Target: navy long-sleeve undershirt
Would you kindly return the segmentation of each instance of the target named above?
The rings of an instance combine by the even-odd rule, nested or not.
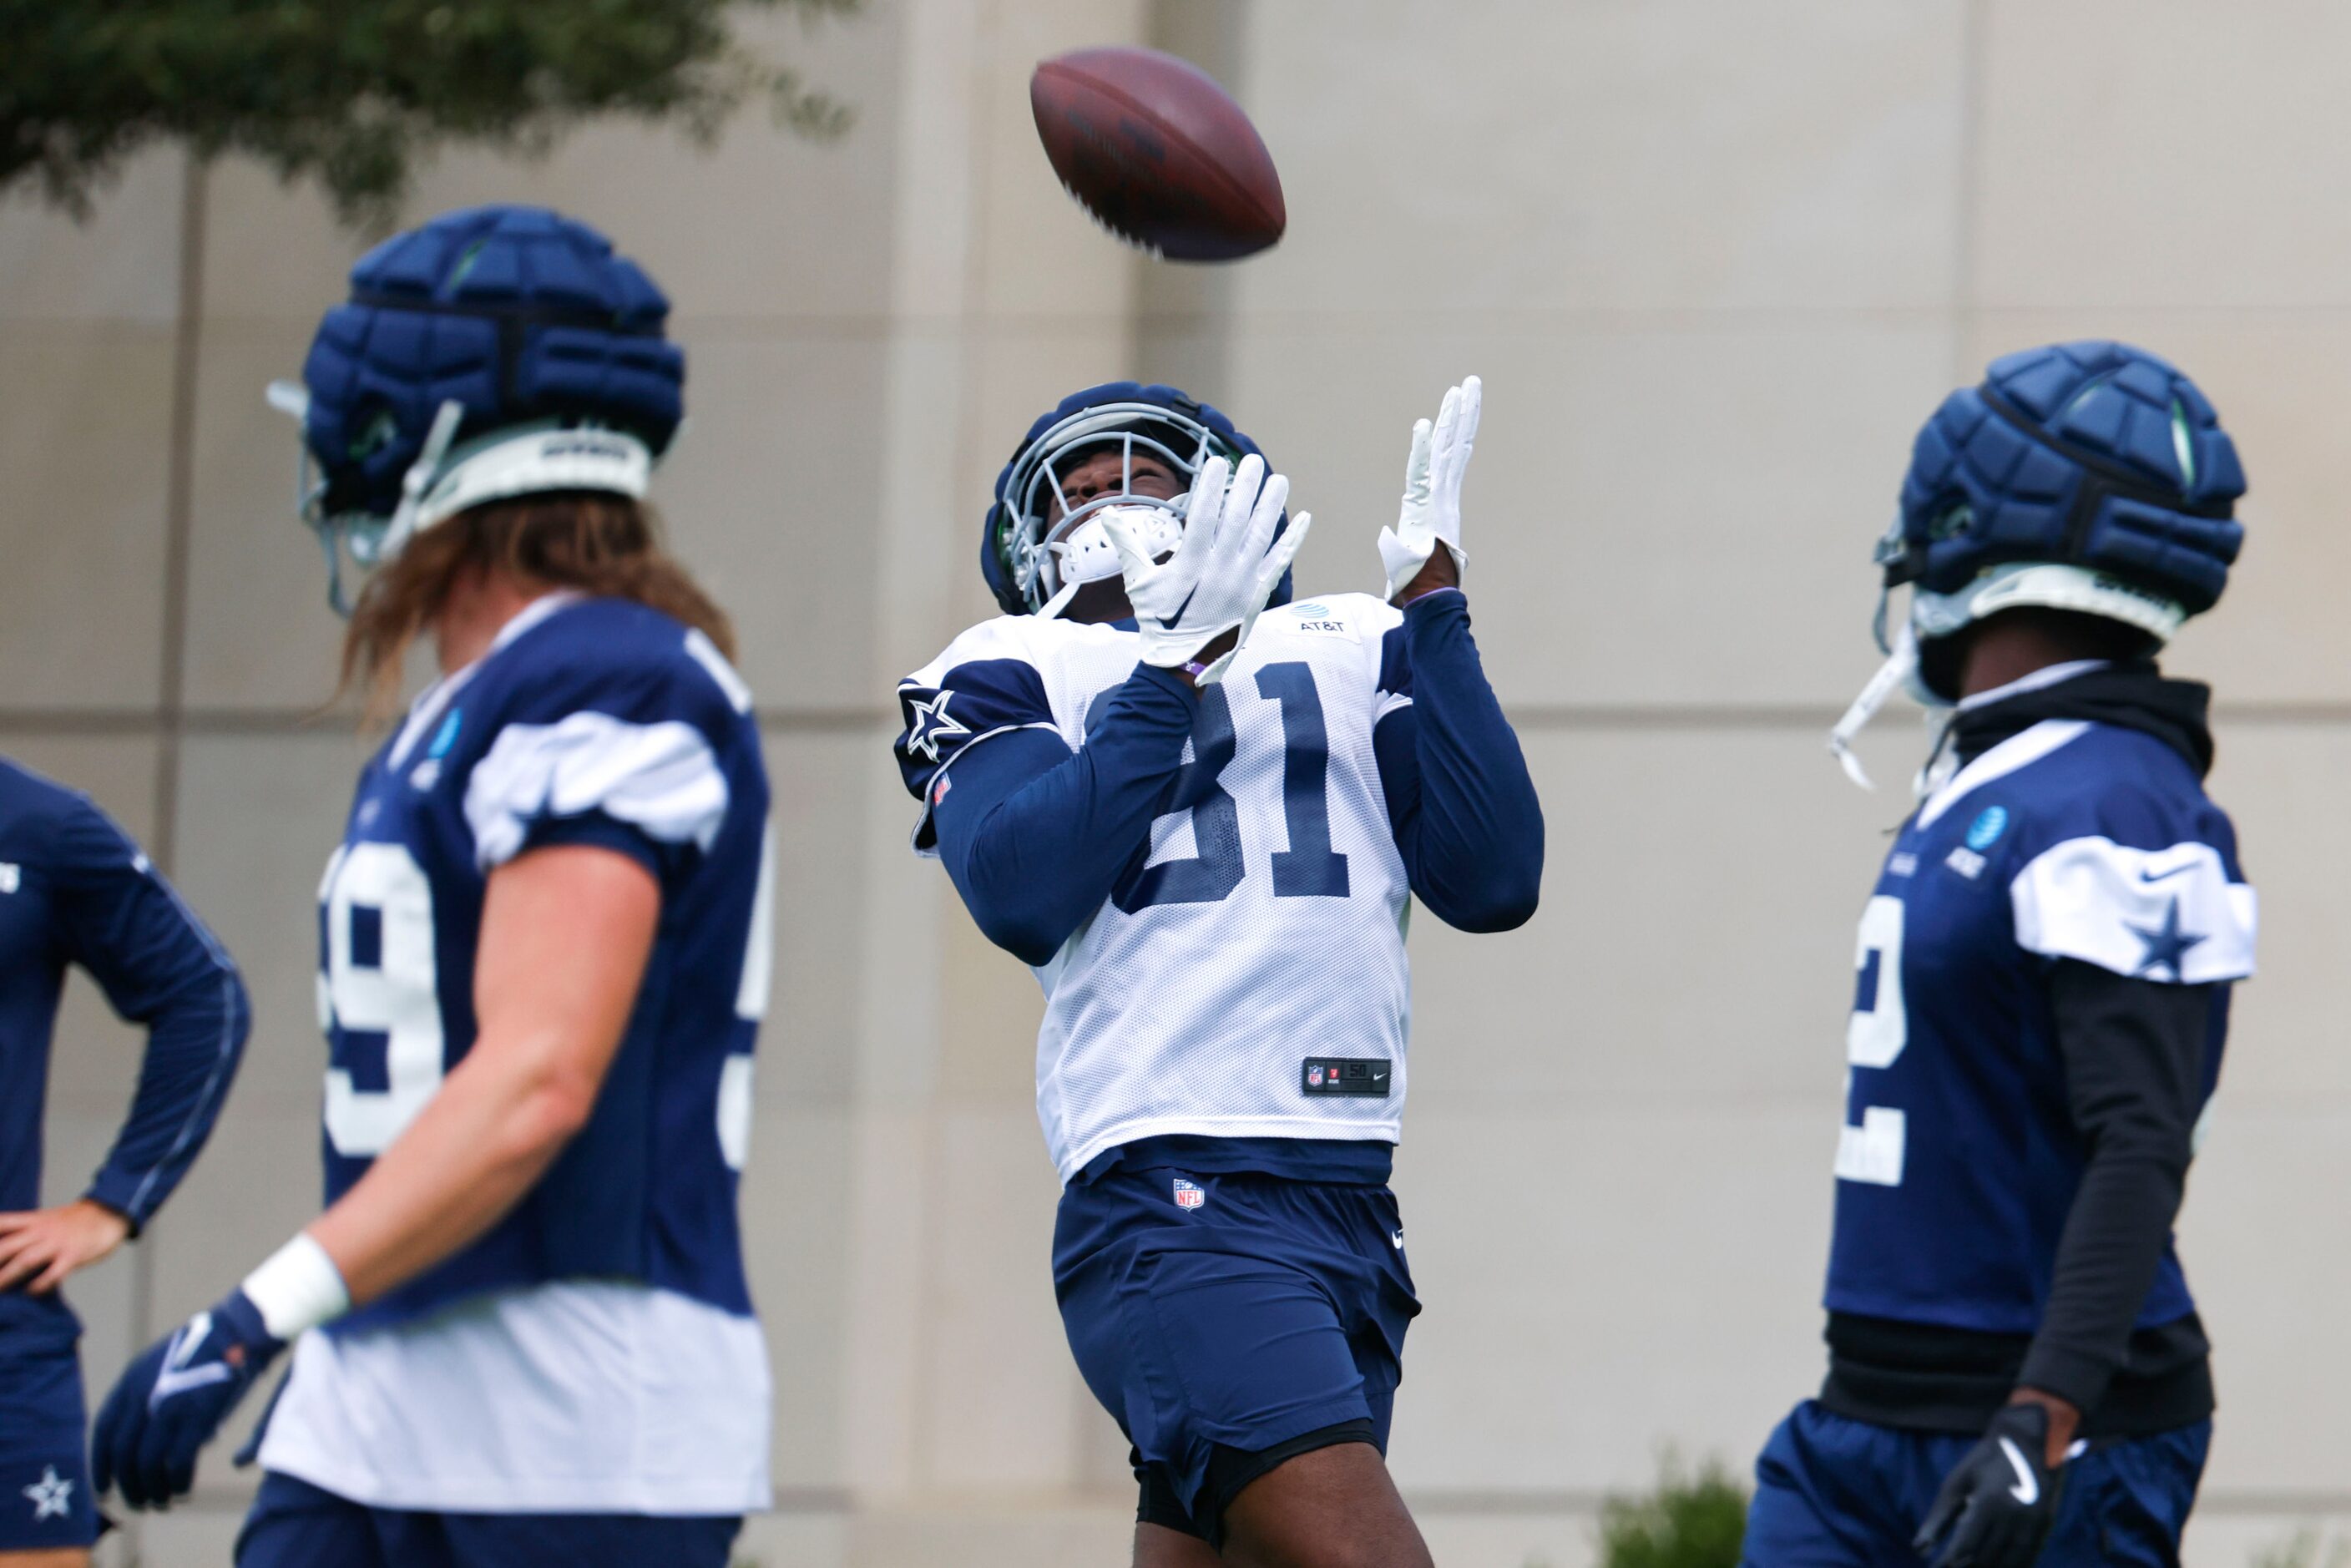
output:
[[[1403,631],[1414,701],[1382,718],[1374,732],[1374,749],[1393,832],[1415,895],[1445,923],[1466,931],[1487,933],[1512,929],[1531,919],[1538,902],[1543,854],[1543,826],[1540,804],[1519,743],[1485,676],[1472,635],[1466,600],[1459,591],[1439,591],[1405,606]]]
[[[212,1130],[239,1061],[250,1022],[250,1007],[241,977],[225,951],[127,837],[86,800],[0,761],[0,886],[8,895],[0,931],[0,1077],[8,1104],[0,1142],[15,1156],[0,1162],[0,1208],[31,1207],[38,1202],[38,1125],[52,1027],[65,967],[78,964],[94,977],[118,1014],[150,1032],[129,1114],[86,1195],[122,1214],[135,1229],[144,1225],[177,1186]]]
[[[942,862],[985,936],[1032,965],[1043,965],[1102,904],[1171,802],[1197,700],[1180,677],[1139,665],[1075,753],[1050,729],[1008,730],[957,758],[951,790],[934,806]],[[1466,931],[1499,931],[1525,923],[1537,904],[1542,856],[1541,810],[1520,749],[1479,665],[1464,596],[1447,590],[1407,605],[1401,632],[1413,701],[1392,711],[1376,726],[1374,747],[1393,832],[1413,891],[1438,917]]]

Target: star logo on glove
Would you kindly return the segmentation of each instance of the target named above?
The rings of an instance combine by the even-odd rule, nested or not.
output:
[[[908,754],[919,753],[934,762],[940,760],[940,742],[956,737],[971,735],[970,729],[949,715],[946,710],[953,694],[951,690],[942,689],[931,703],[910,699],[908,733],[905,747]]]
[[[22,1489],[22,1494],[32,1501],[35,1522],[52,1518],[68,1518],[70,1514],[70,1500],[75,1482],[60,1478],[53,1466],[47,1466],[40,1480]]]

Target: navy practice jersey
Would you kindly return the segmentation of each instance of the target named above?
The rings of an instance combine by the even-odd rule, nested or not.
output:
[[[749,1124],[751,1054],[769,979],[770,875],[767,783],[748,691],[711,643],[667,616],[632,601],[550,594],[511,621],[485,658],[430,689],[361,775],[346,832],[321,881],[319,1008],[330,1051],[325,1098],[325,1198],[339,1199],[413,1120],[475,1041],[475,957],[488,874],[520,853],[558,843],[599,845],[634,857],[658,878],[662,903],[657,936],[633,1013],[589,1123],[517,1209],[463,1251],[333,1326],[337,1333],[412,1317],[475,1291],[587,1276],[646,1281],[742,1314],[750,1310],[740,1255],[735,1197]]]
[[[2089,1150],[2073,1118],[2044,978],[2053,962],[2069,958],[2158,983],[2213,986],[2202,1097],[2209,1098],[2220,1069],[2229,984],[2253,972],[2256,903],[2237,862],[2234,831],[2181,754],[2147,733],[2098,723],[2050,718],[1984,752],[1931,798],[1899,834],[1861,920],[1856,1001],[1848,1030],[1849,1100],[1837,1155],[1838,1196],[1825,1305],[1833,1311],[1998,1333],[2030,1334],[2039,1326],[2062,1234]],[[2194,1306],[2176,1256],[2168,1249],[2136,1326],[2153,1327],[2185,1317]]]
[[[41,1129],[54,1024],[68,965],[78,964],[95,977],[119,1015],[152,1028],[147,1055],[130,1117],[87,1194],[141,1226],[169,1195],[209,1134],[236,1068],[250,1017],[242,982],[226,954],[123,832],[85,797],[0,759],[0,1212],[40,1207]],[[20,1291],[0,1294],[0,1325],[16,1311],[65,1312],[57,1297],[29,1298]]]

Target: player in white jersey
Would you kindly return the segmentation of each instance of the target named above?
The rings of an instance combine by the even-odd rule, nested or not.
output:
[[[449,214],[371,252],[353,268],[351,301],[327,313],[288,404],[324,476],[309,512],[334,562],[342,548],[379,567],[353,610],[343,664],[379,706],[396,691],[411,642],[428,633],[443,671],[367,766],[320,887],[319,1007],[329,1050],[324,1097],[325,1212],[222,1300],[132,1363],[99,1416],[95,1471],[135,1507],[162,1506],[191,1486],[198,1452],[279,1352],[295,1354],[256,1445],[266,1475],[235,1550],[239,1568],[723,1567],[744,1513],[768,1505],[769,1376],[746,1282],[734,1202],[750,1117],[751,1052],[769,975],[765,777],[749,695],[726,660],[726,619],[660,547],[641,497],[682,415],[683,353],[663,338],[667,299],[598,233],[538,208],[487,207]]]
[[[900,764],[923,811],[914,843],[940,860],[987,936],[1033,966],[1047,998],[1037,1064],[1039,1117],[1064,1186],[1055,1244],[1056,1291],[1081,1374],[1130,1438],[1140,1492],[1134,1561],[1155,1568],[1214,1563],[1423,1565],[1429,1556],[1384,1466],[1405,1325],[1418,1312],[1388,1177],[1405,1092],[1410,994],[1404,940],[1412,898],[1466,930],[1507,930],[1532,915],[1543,853],[1540,808],[1519,747],[1480,670],[1461,591],[1460,486],[1480,403],[1474,377],[1416,429],[1402,520],[1380,538],[1387,591],[1290,602],[1288,567],[1311,522],[1283,514],[1288,485],[1223,415],[1170,388],[1115,382],[1076,394],[1037,423],[999,479],[983,541],[983,567],[1007,615],[975,627],[901,686]]]

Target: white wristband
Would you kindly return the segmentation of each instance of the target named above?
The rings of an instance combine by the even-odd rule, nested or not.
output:
[[[299,1233],[246,1277],[241,1287],[259,1312],[268,1332],[279,1340],[290,1342],[307,1330],[334,1319],[349,1310],[350,1303],[346,1285],[331,1258],[307,1232]]]

